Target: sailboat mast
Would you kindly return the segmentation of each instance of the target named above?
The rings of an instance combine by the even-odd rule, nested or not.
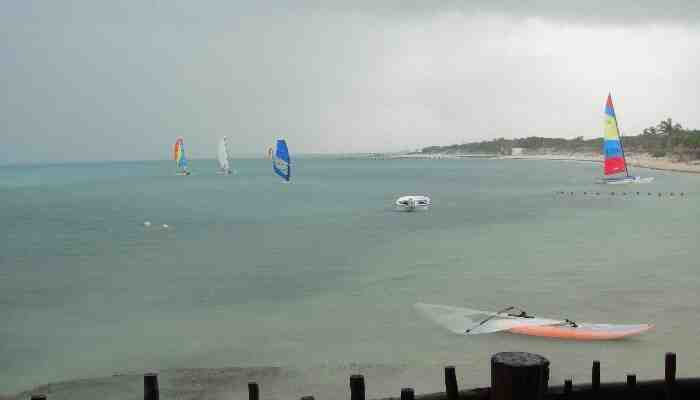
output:
[[[622,155],[624,161],[625,171],[626,176],[628,177],[631,175],[629,175],[627,163],[624,151],[622,136],[622,132],[619,126],[619,123],[617,118],[617,114],[615,112],[615,122],[618,133],[620,140],[620,147]],[[611,101],[612,103],[612,98],[611,94],[609,94]]]

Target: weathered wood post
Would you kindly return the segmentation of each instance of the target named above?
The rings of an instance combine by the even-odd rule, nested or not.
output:
[[[665,398],[668,400],[676,399],[676,353],[667,352],[665,356]]]
[[[593,360],[592,371],[592,388],[593,392],[598,392],[600,389],[600,361],[596,360],[594,362]]]
[[[445,377],[446,396],[448,400],[458,400],[458,387],[455,368],[454,366],[447,366],[444,371]]]
[[[365,400],[365,384],[363,375],[351,375],[350,380],[351,400]]]
[[[248,384],[249,400],[259,400],[259,387],[257,383],[255,382],[249,382]]]
[[[157,377],[157,373],[148,373],[144,375],[144,400],[159,400],[159,390]]]
[[[565,398],[570,398],[572,391],[572,380],[570,379],[566,379],[568,380],[565,380],[564,388],[564,392]]]
[[[403,400],[414,400],[415,396],[414,391],[414,389],[410,388],[402,388],[401,390],[401,394],[400,399]]]
[[[491,357],[491,400],[541,400],[548,389],[549,370],[549,361],[544,357],[534,354],[522,352],[500,352]]]
[[[627,377],[626,382],[627,398],[634,399],[636,394],[636,375],[634,374],[628,374]]]

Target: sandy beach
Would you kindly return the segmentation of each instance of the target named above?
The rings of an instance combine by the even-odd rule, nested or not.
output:
[[[380,158],[387,159],[453,159],[476,158],[483,158],[503,160],[548,160],[563,161],[592,162],[603,163],[603,156],[599,154],[581,153],[563,153],[559,154],[553,153],[546,153],[544,154],[528,154],[505,156],[497,156],[485,154],[410,154],[388,155]],[[700,161],[689,163],[677,161],[667,158],[657,158],[645,153],[633,153],[625,155],[629,166],[659,170],[689,173],[700,173]]]
[[[633,153],[626,156],[627,161],[629,166],[643,168],[668,171],[692,173],[700,173],[700,163],[689,163],[676,161],[666,158],[655,158],[648,154]],[[573,154],[556,154],[534,155],[502,156],[496,158],[501,159],[523,159],[546,160],[574,161],[593,162],[603,163],[603,155],[575,153]]]

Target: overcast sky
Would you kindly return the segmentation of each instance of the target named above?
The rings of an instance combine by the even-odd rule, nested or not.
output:
[[[176,136],[183,135],[190,158],[214,157],[218,138],[227,134],[233,154],[261,156],[277,136],[287,138],[291,153],[320,153],[394,151],[502,137],[547,136],[552,137],[601,136],[604,99],[612,91],[620,126],[625,134],[634,134],[668,116],[688,127],[700,128],[700,0],[537,1],[507,0],[447,1],[318,1],[314,2],[126,0],[122,1],[22,1],[4,1],[0,15],[0,58],[2,62],[0,105],[0,162],[143,159],[166,159]]]

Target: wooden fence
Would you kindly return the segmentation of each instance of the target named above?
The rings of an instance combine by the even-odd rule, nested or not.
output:
[[[594,361],[592,365],[591,383],[576,385],[570,380],[566,380],[563,386],[549,387],[549,361],[545,358],[535,354],[519,352],[502,352],[491,356],[491,387],[459,391],[455,368],[451,366],[445,367],[445,392],[426,394],[416,396],[412,388],[401,388],[400,397],[387,398],[382,400],[510,400],[522,399],[527,400],[574,399],[588,400],[597,399],[605,400],[610,399],[672,400],[700,399],[700,378],[676,379],[676,353],[666,353],[665,358],[665,376],[663,380],[637,381],[634,374],[626,375],[626,382],[600,383],[600,361]],[[352,375],[349,380],[350,400],[366,400],[365,380],[363,375]],[[159,391],[157,374],[145,374],[144,379],[144,400],[159,400]],[[260,400],[260,389],[257,383],[251,381],[248,385],[249,400]],[[46,395],[36,394],[31,396],[31,400],[46,400]],[[314,400],[314,396],[303,396],[300,400]]]

